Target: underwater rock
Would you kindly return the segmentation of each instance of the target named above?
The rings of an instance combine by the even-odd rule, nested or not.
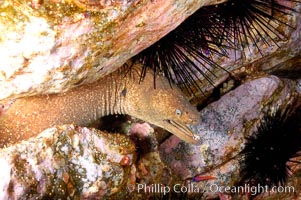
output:
[[[94,2],[74,0],[67,1],[55,0],[40,1],[36,0],[27,1],[23,0],[4,0],[0,6],[0,52],[1,56],[0,71],[0,99],[34,95],[64,92],[79,85],[95,81],[117,69],[130,58],[155,42],[172,30],[201,6],[224,2],[215,0],[195,0],[161,1],[155,0],[151,1],[139,0],[109,1],[100,1],[95,7]],[[295,12],[289,19],[281,19],[297,29],[293,31],[283,30],[289,38],[292,45],[282,46],[283,41],[278,43],[284,50],[283,57],[292,57],[300,53],[299,43],[300,39],[300,16],[297,21]],[[241,67],[241,63],[236,55],[229,53],[228,57],[215,55],[217,64],[229,70]],[[253,59],[246,59],[243,63],[256,63],[261,56],[258,52],[249,51],[248,55]],[[276,55],[271,56],[262,63],[276,63],[280,57]],[[267,49],[266,53],[272,53],[278,48],[275,44],[272,48],[266,45],[260,49]],[[225,75],[223,70],[218,69],[213,73],[221,77],[220,74]]]
[[[268,112],[269,107],[273,109],[284,106],[289,105],[299,97],[296,88],[296,82],[288,79],[280,79],[275,76],[267,76],[248,81],[225,95],[219,100],[210,104],[201,111],[201,123],[194,127],[196,132],[202,140],[198,145],[191,145],[183,142],[172,136],[160,145],[160,151],[161,159],[173,170],[175,176],[180,176],[182,180],[190,179],[200,174],[205,176],[210,175],[217,178],[211,182],[221,185],[230,185],[237,181],[237,177],[239,167],[235,156],[240,152],[246,140],[245,138],[253,133],[260,120],[262,113]],[[227,162],[233,163],[230,166]]]
[[[227,79],[235,79],[239,80],[245,76],[256,76],[256,74],[263,72],[272,75],[276,75],[283,78],[293,78],[295,79],[300,78],[301,74],[300,64],[301,46],[300,44],[301,40],[300,30],[301,32],[301,18],[300,14],[301,8],[301,4],[290,1],[279,1],[289,7],[292,6],[295,11],[290,13],[285,17],[284,16],[278,18],[283,22],[279,23],[272,23],[283,37],[279,38],[269,31],[265,32],[263,35],[267,34],[272,38],[257,38],[253,41],[249,38],[248,42],[244,43],[245,47],[243,50],[242,47],[236,46],[232,50],[231,48],[227,49],[227,56],[222,56],[212,53],[212,60],[220,66],[215,68],[208,67],[212,73],[207,73],[206,76],[199,76],[200,80],[199,81],[203,92],[196,93],[196,96],[189,94],[187,94],[194,105],[206,99],[204,92],[207,96],[211,97],[215,87],[220,85]],[[244,33],[241,34],[241,40],[244,36]],[[207,79],[208,77],[212,82],[211,84]],[[266,21],[263,25],[268,24]],[[257,36],[257,32],[253,35]],[[234,36],[230,36],[231,40]],[[255,40],[256,45],[253,44]],[[237,26],[240,26],[238,22]]]
[[[143,184],[150,185],[154,183],[159,183],[164,185],[168,185],[171,181],[172,178],[170,169],[164,165],[165,164],[161,161],[160,156],[158,151],[154,151],[144,155],[140,158],[138,163],[137,164],[137,169],[139,181],[139,184]]]
[[[99,1],[98,5],[93,5],[93,1],[85,1],[75,0],[71,1],[51,0],[42,1],[32,0],[2,0],[0,7],[0,52],[1,56],[0,71],[0,99],[12,97],[63,92],[71,88],[81,84],[94,81],[115,70],[140,51],[156,41],[175,27],[201,6],[211,1],[207,0],[161,0],[152,1],[138,0],[116,1]]]
[[[113,195],[123,188],[129,177],[132,169],[135,157],[135,146],[126,136],[118,134],[110,134],[93,129],[82,128],[71,125],[65,125],[48,129],[44,131],[38,136],[0,151],[1,180],[0,185],[0,199],[101,199],[105,197]]]

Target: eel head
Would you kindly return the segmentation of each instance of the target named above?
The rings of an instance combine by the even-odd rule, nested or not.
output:
[[[200,116],[196,108],[191,105],[180,90],[176,86],[172,87],[169,84],[167,80],[167,82],[159,77],[156,78],[156,87],[154,90],[153,84],[143,86],[143,84],[147,84],[149,82],[153,83],[153,79],[150,81],[144,80],[149,77],[146,77],[142,82],[139,88],[136,88],[136,95],[131,95],[133,98],[130,99],[132,107],[134,108],[130,108],[132,116],[139,118],[145,121],[155,125],[164,129],[175,135],[181,139],[189,143],[195,144],[198,142],[194,134],[187,125],[193,125],[198,123],[200,119]]]

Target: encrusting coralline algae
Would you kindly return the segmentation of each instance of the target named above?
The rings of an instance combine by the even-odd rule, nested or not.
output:
[[[1,170],[0,177],[0,200],[17,199],[101,199],[104,197],[110,196],[122,189],[126,185],[135,157],[135,145],[124,135],[102,132],[98,130],[78,127],[71,125],[65,125],[48,129],[44,131],[36,137],[7,148],[0,151],[0,166]]]

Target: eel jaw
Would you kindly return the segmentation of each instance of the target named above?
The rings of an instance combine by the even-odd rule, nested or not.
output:
[[[167,130],[178,137],[186,142],[193,144],[197,144],[199,142],[197,138],[192,131],[188,126],[180,122],[168,119],[167,120],[163,120],[163,128]]]

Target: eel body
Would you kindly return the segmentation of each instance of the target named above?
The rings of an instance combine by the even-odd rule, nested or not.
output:
[[[17,99],[12,103],[9,106],[0,116],[0,143],[2,146],[14,143],[21,140],[29,138],[36,135],[45,129],[53,126],[73,123],[79,126],[87,126],[101,117],[112,114],[127,114],[145,121],[160,127],[176,135],[180,138],[190,143],[196,143],[193,132],[186,126],[189,124],[194,124],[199,121],[199,116],[196,110],[187,100],[183,95],[180,90],[175,87],[170,87],[170,83],[163,77],[156,77],[156,88],[154,89],[152,72],[146,71],[143,81],[140,81],[141,68],[135,67],[130,70],[123,67],[93,83],[77,87],[65,93],[35,96]]]

